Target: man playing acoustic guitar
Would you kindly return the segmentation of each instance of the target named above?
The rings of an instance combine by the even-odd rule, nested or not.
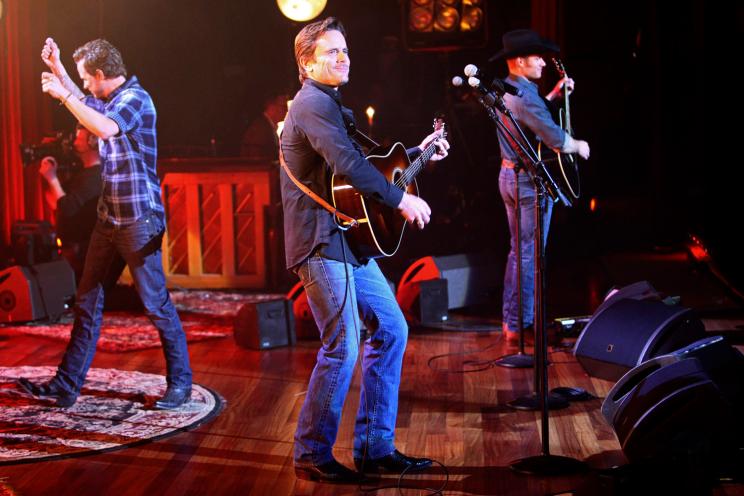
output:
[[[282,168],[281,177],[287,264],[302,280],[314,318],[320,331],[321,346],[300,413],[295,438],[295,472],[301,478],[333,482],[359,482],[365,473],[384,471],[395,473],[423,469],[431,465],[431,459],[406,457],[395,449],[394,437],[402,362],[407,340],[407,324],[390,288],[374,259],[365,260],[352,253],[340,226],[342,222],[329,205],[331,175],[341,175],[365,197],[397,209],[408,222],[422,228],[429,222],[431,210],[425,201],[400,189],[372,165],[349,135],[350,111],[341,105],[338,87],[348,82],[350,62],[343,25],[333,17],[304,26],[295,39],[295,56],[302,85],[286,117],[280,144]],[[360,346],[360,313],[370,332],[363,344],[361,395],[354,436],[353,455],[358,473],[337,462],[332,453],[347,392],[349,388]],[[430,160],[440,160],[446,156],[449,145],[436,131],[408,153],[414,156],[433,144],[437,150]]]
[[[521,248],[521,286],[523,313],[521,327],[528,327],[533,324],[534,310],[534,289],[535,187],[523,167],[517,174],[514,167],[521,162],[505,137],[499,132],[499,141],[502,159],[499,181],[499,189],[506,208],[511,240],[505,273],[503,297],[503,330],[508,341],[513,342],[517,340],[519,327],[517,265],[517,239]],[[503,49],[489,60],[505,59],[509,70],[507,82],[522,90],[522,97],[505,95],[503,99],[519,124],[527,134],[538,139],[552,149],[565,153],[577,153],[586,160],[590,152],[588,142],[575,139],[554,121],[545,102],[538,94],[537,86],[533,81],[540,79],[545,62],[540,54],[559,51],[558,46],[527,29],[509,31],[503,35]],[[544,99],[551,100],[557,97],[564,91],[572,92],[575,81],[564,77]],[[552,211],[552,202],[547,200],[543,207],[542,240],[544,250]],[[515,186],[518,181],[520,228],[517,234],[517,207]],[[508,120],[503,119],[504,123],[509,126]]]

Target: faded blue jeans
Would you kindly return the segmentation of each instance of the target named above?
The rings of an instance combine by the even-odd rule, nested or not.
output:
[[[534,316],[534,282],[535,260],[534,244],[536,223],[535,212],[535,204],[536,192],[529,175],[522,171],[519,175],[519,199],[521,215],[520,219],[521,269],[523,320],[522,325],[525,327],[533,324]],[[502,167],[499,176],[499,188],[506,210],[510,234],[510,249],[507,259],[504,281],[502,320],[512,331],[519,328],[517,276],[516,265],[517,260],[516,253],[516,218],[517,212],[515,191],[516,175],[513,169]],[[545,249],[552,212],[553,202],[546,197],[542,224],[543,254]]]
[[[361,392],[354,433],[353,457],[373,459],[390,454],[395,450],[394,437],[402,362],[407,340],[408,330],[404,317],[385,278],[374,259],[359,267],[320,257],[316,252],[298,266],[297,272],[304,285],[313,316],[320,331],[321,345],[299,417],[295,438],[295,461],[318,465],[328,462],[333,458],[332,449],[336,439],[344,403],[354,371],[360,344],[360,313],[366,324],[369,336],[363,343]]]
[[[98,221],[91,237],[80,285],[76,293],[75,318],[68,345],[54,381],[69,393],[79,394],[94,356],[102,322],[104,299],[103,285],[109,271],[116,266],[117,253],[125,261],[129,269],[146,314],[158,331],[165,355],[168,385],[179,387],[191,387],[192,377],[185,335],[178,315],[167,290],[162,264],[161,251],[164,224],[161,216],[151,211],[127,227],[116,227]]]

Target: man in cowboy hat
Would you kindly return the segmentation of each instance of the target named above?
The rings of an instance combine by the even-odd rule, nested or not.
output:
[[[521,241],[521,286],[523,313],[521,327],[529,327],[534,321],[534,282],[535,188],[528,175],[518,165],[520,160],[504,136],[499,132],[499,142],[502,159],[499,181],[499,188],[506,209],[511,238],[511,247],[508,255],[504,282],[503,305],[503,330],[508,341],[514,342],[518,339],[519,319],[518,310],[516,264],[516,242]],[[522,96],[518,97],[507,94],[504,98],[506,107],[510,109],[519,125],[530,138],[535,138],[554,150],[566,153],[576,153],[586,160],[590,155],[588,142],[575,139],[561,128],[553,119],[546,103],[538,94],[538,87],[534,81],[539,79],[546,64],[541,54],[559,52],[559,47],[552,42],[542,38],[534,30],[520,29],[505,33],[502,38],[504,47],[489,60],[505,59],[509,70],[508,82],[522,90]],[[562,95],[563,91],[573,92],[574,83],[572,79],[564,77],[544,99],[551,100]],[[545,248],[553,203],[547,199],[543,207],[542,243]],[[516,230],[517,203],[515,199],[517,186],[519,191],[520,232],[518,237]],[[503,122],[509,126],[509,122],[501,115]]]

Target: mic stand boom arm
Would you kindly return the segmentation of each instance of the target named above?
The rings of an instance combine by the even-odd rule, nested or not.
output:
[[[542,161],[537,159],[537,154],[511,112],[506,106],[502,97],[494,92],[480,97],[479,100],[486,109],[489,116],[496,125],[499,132],[507,137],[507,141],[514,152],[518,155],[528,174],[537,187],[541,188],[553,202],[559,201],[566,206],[572,206],[571,202],[552,177]],[[495,107],[508,118],[514,129],[519,133],[521,139],[517,139],[511,130],[498,116],[494,108]],[[493,103],[489,105],[492,99]]]

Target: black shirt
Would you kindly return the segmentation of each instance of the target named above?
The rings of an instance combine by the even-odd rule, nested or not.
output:
[[[64,244],[69,246],[75,243],[87,244],[97,220],[97,202],[102,190],[101,165],[83,168],[68,181],[64,185],[65,195],[58,199],[56,213],[58,235]]]
[[[351,185],[363,195],[377,200],[395,209],[402,199],[403,191],[388,181],[364,156],[360,148],[349,137],[342,117],[340,97],[335,89],[308,79],[296,95],[286,118],[281,138],[281,146],[286,164],[296,178],[320,196],[330,202],[330,180],[333,173],[345,176]],[[286,261],[288,268],[293,268],[304,260],[319,247],[323,256],[337,260],[343,260],[342,246],[346,251],[347,262],[357,263],[334,222],[333,215],[301,191],[296,186],[282,169],[280,173],[284,218]]]

